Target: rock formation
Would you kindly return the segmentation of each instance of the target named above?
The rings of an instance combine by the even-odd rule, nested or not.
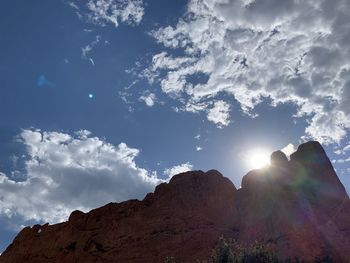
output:
[[[0,263],[29,262],[35,263],[46,262],[163,262],[167,256],[172,256],[183,262],[193,262],[209,258],[212,250],[221,235],[246,243],[258,240],[269,244],[281,258],[298,257],[310,262],[315,256],[329,255],[339,262],[346,262],[350,257],[350,202],[346,192],[321,145],[317,142],[309,142],[299,146],[298,150],[292,155],[290,162],[280,150],[271,155],[271,167],[252,171],[243,177],[241,188],[237,190],[232,182],[213,169],[207,172],[193,171],[176,175],[169,182],[158,185],[153,193],[149,193],[142,201],[132,200],[120,203],[111,203],[86,213],[74,211],[67,222],[54,225],[38,225],[24,228],[0,257]]]

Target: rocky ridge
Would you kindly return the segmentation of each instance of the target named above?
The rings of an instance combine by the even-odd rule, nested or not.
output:
[[[142,201],[132,200],[120,203],[111,203],[86,213],[74,211],[67,222],[53,225],[38,225],[24,228],[0,257],[0,263],[26,262],[30,263],[47,262],[161,262],[168,256],[172,256],[184,262],[208,259],[218,239],[221,235],[246,243],[258,240],[270,245],[281,258],[298,257],[310,262],[316,256],[329,255],[338,262],[348,262],[350,253],[350,201],[325,152],[319,142],[309,142],[299,146],[298,150],[288,159],[280,150],[271,154],[271,167],[251,171],[242,178],[241,188],[237,189],[230,180],[224,177],[216,170],[204,171],[193,171],[175,175],[169,182],[158,185],[153,193],[149,193]]]

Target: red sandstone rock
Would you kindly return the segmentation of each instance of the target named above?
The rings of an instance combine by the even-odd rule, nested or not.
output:
[[[350,255],[350,201],[330,162],[323,149],[317,142],[310,142],[300,146],[288,162],[280,152],[273,153],[271,167],[252,171],[242,178],[242,189],[237,190],[232,183],[218,172],[213,170],[207,172],[195,171],[180,174],[173,177],[170,182],[158,185],[153,193],[149,193],[142,201],[132,200],[121,203],[111,203],[86,213],[74,211],[67,222],[54,225],[40,225],[24,228],[0,257],[0,263],[29,262],[69,262],[163,262],[167,256],[172,256],[184,262],[194,262],[210,258],[211,252],[220,235],[249,243],[258,240],[270,244],[282,259],[296,256],[309,261],[316,256],[329,254],[338,262],[346,262]]]

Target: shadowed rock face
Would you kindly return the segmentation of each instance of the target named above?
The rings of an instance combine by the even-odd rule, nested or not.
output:
[[[54,225],[39,225],[24,228],[0,257],[0,262],[152,262],[163,262],[167,256],[172,256],[185,262],[208,259],[220,235],[248,243],[257,240],[268,243],[283,258],[298,256],[308,261],[317,256],[330,255],[338,262],[346,262],[350,257],[350,212],[349,199],[321,145],[317,142],[309,142],[299,146],[297,152],[291,155],[291,161],[280,151],[274,152],[271,157],[272,165],[268,168],[252,171],[243,177],[241,188],[237,190],[233,183],[214,170],[206,172],[194,171],[176,175],[169,182],[158,185],[153,193],[149,193],[142,201],[132,200],[121,203],[111,203],[86,213],[74,211],[67,222]]]
[[[272,164],[268,169],[253,170],[242,178],[242,189],[240,189],[236,200],[241,219],[239,227],[240,231],[239,240],[247,241],[258,239],[269,242],[274,247],[281,257],[292,257],[296,255],[306,260],[311,260],[317,255],[331,255],[339,262],[346,262],[350,257],[348,250],[350,243],[350,214],[349,199],[345,190],[338,178],[322,146],[317,142],[309,142],[299,146],[297,151],[291,155],[291,161],[287,162],[280,152],[273,153],[271,157]]]
[[[281,151],[276,151],[271,154],[270,162],[272,166],[278,166],[283,165],[288,163],[288,159],[286,155]]]

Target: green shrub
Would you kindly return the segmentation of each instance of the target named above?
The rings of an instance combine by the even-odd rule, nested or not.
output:
[[[263,243],[259,242],[254,242],[254,244],[248,245],[243,245],[231,239],[227,240],[221,236],[217,245],[213,251],[211,259],[207,262],[214,263],[302,263],[306,262],[298,258],[283,260],[279,260],[277,256],[268,246]],[[316,257],[313,262],[316,263],[333,263],[334,261],[328,256],[324,256],[322,257]],[[163,263],[179,263],[172,257],[167,257]]]
[[[178,261],[177,261],[172,257],[166,257],[164,261],[164,263],[178,263]]]
[[[213,252],[212,259],[213,263],[232,263],[236,262],[234,258],[235,258],[235,255],[233,253],[232,247],[235,245],[231,240],[227,241],[222,236],[219,240],[218,244],[214,250]]]
[[[261,243],[256,242],[252,245],[244,246],[232,240],[225,240],[222,236],[213,252],[212,259],[212,263],[275,263],[280,262],[277,257],[268,247]]]

